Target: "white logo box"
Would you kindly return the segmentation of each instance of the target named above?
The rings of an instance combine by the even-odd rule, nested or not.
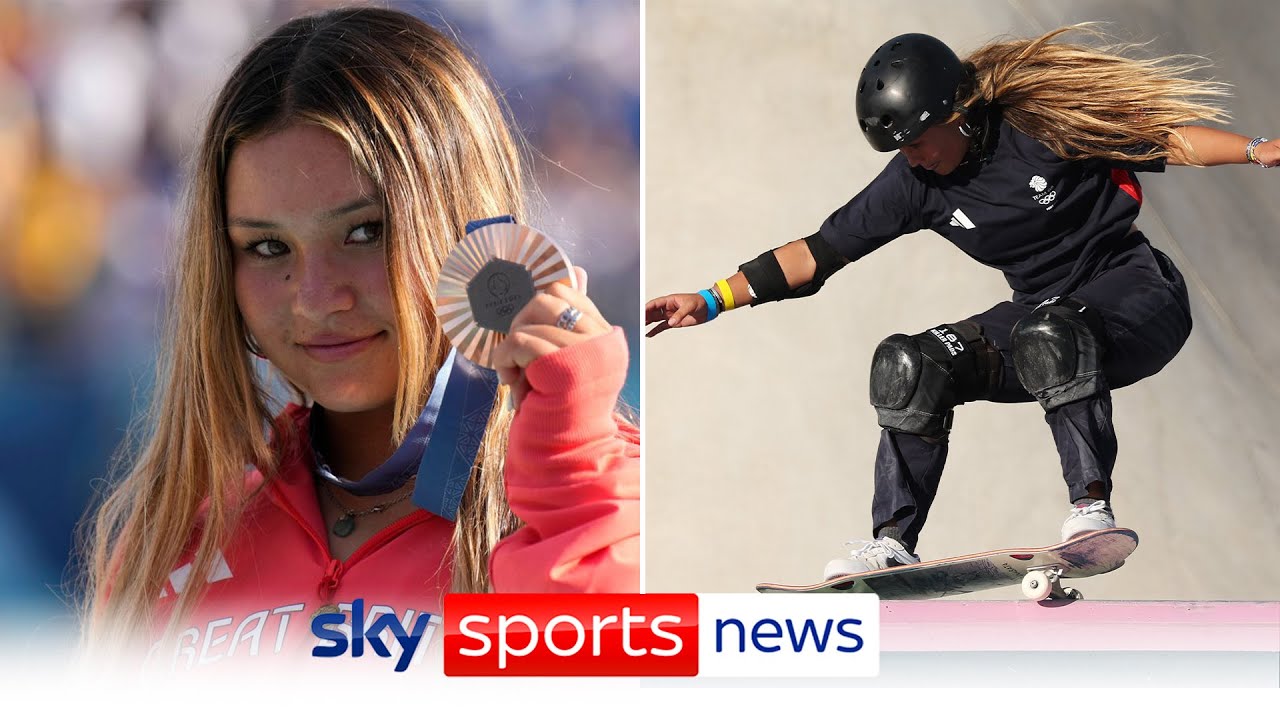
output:
[[[880,600],[873,594],[705,594],[699,593],[699,677],[807,677],[811,678],[874,677],[879,674],[880,636]]]

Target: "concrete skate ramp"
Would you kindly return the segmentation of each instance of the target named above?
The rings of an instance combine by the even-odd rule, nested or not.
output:
[[[1029,36],[1072,21],[1109,20],[1120,37],[1152,41],[1154,51],[1202,54],[1214,60],[1217,78],[1234,84],[1232,129],[1250,136],[1280,134],[1280,53],[1274,41],[1280,2],[913,2],[908,3],[650,0],[647,5],[646,298],[704,288],[762,251],[808,234],[877,174],[890,157],[872,152],[855,128],[853,86],[864,60],[885,38],[916,30],[940,36],[963,54],[998,34]],[[1001,275],[972,261],[940,237],[928,232],[904,237],[838,273],[817,297],[734,311],[710,325],[645,339],[646,573],[648,591],[748,592],[759,581],[805,583],[817,580],[825,561],[843,553],[842,541],[867,535],[878,427],[866,395],[870,359],[879,340],[896,332],[914,332],[984,310],[1011,295]],[[1280,171],[1244,165],[1143,175],[1147,199],[1138,226],[1185,272],[1191,291],[1196,329],[1180,355],[1157,376],[1113,393],[1120,444],[1114,501],[1119,520],[1142,537],[1135,555],[1117,572],[1072,583],[1092,599],[1255,600],[1280,598],[1280,377]],[[1055,542],[1068,500],[1051,438],[1039,406],[978,403],[958,408],[946,476],[917,551],[927,558]],[[1017,587],[983,593],[981,599],[1018,598]]]

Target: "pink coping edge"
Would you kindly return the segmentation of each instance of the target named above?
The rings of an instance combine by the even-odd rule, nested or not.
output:
[[[881,648],[885,651],[1237,651],[1280,652],[1280,602],[1112,601],[1076,601],[1053,607],[1029,601],[975,601],[906,600],[881,602]]]

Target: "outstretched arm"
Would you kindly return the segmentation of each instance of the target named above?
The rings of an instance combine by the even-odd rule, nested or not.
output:
[[[1271,140],[1256,144],[1252,149],[1253,158],[1248,157],[1247,150],[1253,139],[1242,135],[1219,129],[1200,126],[1183,126],[1175,130],[1186,142],[1190,150],[1174,145],[1168,164],[1175,165],[1211,166],[1230,164],[1241,164],[1253,162],[1268,167],[1280,166],[1280,140]]]
[[[682,293],[659,297],[649,301],[645,308],[645,323],[659,323],[650,329],[646,336],[651,337],[668,329],[689,327],[707,322],[708,316],[714,317],[705,295],[698,293]],[[818,275],[818,263],[810,243],[812,238],[793,241],[771,251],[781,271],[788,289],[795,290],[813,282]],[[726,310],[753,304],[759,294],[756,288],[750,287],[746,274],[740,271],[722,281],[728,285],[728,293],[717,283],[707,290],[721,296]],[[828,250],[828,274],[846,261],[836,257],[834,250]]]

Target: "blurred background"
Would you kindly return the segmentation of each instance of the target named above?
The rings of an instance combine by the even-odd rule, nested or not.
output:
[[[254,0],[168,0],[0,0],[0,643],[22,642],[43,628],[67,629],[72,532],[131,419],[150,399],[169,260],[175,244],[173,206],[182,184],[185,158],[193,151],[213,96],[240,56],[256,39],[293,16],[355,3]],[[487,69],[536,158],[530,171],[545,200],[530,222],[555,238],[591,275],[590,294],[608,320],[625,328],[633,357],[623,399],[638,408],[640,13],[639,0],[496,0],[492,2],[441,0],[434,2],[382,2],[449,29]]]
[[[1230,128],[1247,137],[1279,135],[1280,3],[1264,0],[919,0],[910,3],[762,0],[649,0],[646,4],[646,299],[706,287],[763,251],[809,235],[878,174],[891,156],[872,151],[856,127],[855,82],[868,57],[887,39],[908,31],[934,34],[963,56],[999,35],[1034,37],[1062,25],[1095,19],[1120,40],[1151,42],[1144,54],[1193,53],[1210,59],[1213,78],[1233,84]],[[825,562],[848,552],[841,542],[869,535],[874,462],[879,431],[867,388],[873,349],[891,333],[914,333],[985,310],[1012,295],[1000,272],[977,264],[937,234],[923,231],[897,240],[837,273],[815,297],[738,310],[705,327],[664,333],[646,341],[646,589],[653,592],[750,592],[757,582],[809,583],[820,579]],[[1280,291],[1280,170],[1238,165],[1140,174],[1146,197],[1137,226],[1183,270],[1190,290],[1195,329],[1180,354],[1158,375],[1113,393],[1119,448],[1113,501],[1120,524],[1137,530],[1142,542],[1122,570],[1075,583],[1089,599],[1280,600],[1280,334],[1273,332]],[[917,550],[926,559],[1055,542],[1069,506],[1058,458],[1038,404],[971,403],[957,410],[946,474]],[[1021,597],[1017,587],[957,598],[979,600]]]

